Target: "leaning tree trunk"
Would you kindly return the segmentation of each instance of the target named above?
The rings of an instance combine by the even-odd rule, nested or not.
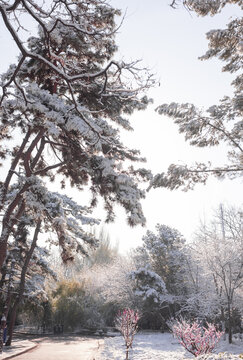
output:
[[[7,249],[8,240],[14,227],[14,226],[22,215],[24,211],[25,206],[23,201],[22,198],[22,194],[27,190],[29,186],[27,182],[19,191],[15,197],[9,205],[4,215],[2,223],[2,227],[0,239],[0,270],[2,269],[5,259],[6,259]]]
[[[25,208],[24,203],[22,200],[22,196],[28,189],[30,185],[27,181],[16,195],[12,202],[8,206],[5,212],[2,223],[2,229],[0,239],[0,270],[1,270],[6,257],[8,240],[15,225],[23,213]],[[42,138],[45,132],[45,129],[40,129],[36,136],[32,141],[25,153],[23,153],[23,160],[25,170],[25,174],[27,178],[31,177],[33,175],[33,171],[44,149],[44,144]],[[8,174],[4,182],[5,186],[3,196],[4,199],[7,193],[8,186],[12,177]],[[33,160],[32,159],[33,151],[40,141],[42,143]],[[12,163],[11,169],[15,168],[20,158],[20,154],[15,155],[19,159]],[[26,144],[29,139],[30,132],[23,141],[23,151]]]
[[[6,343],[6,346],[10,346],[12,341],[13,333],[13,331],[15,323],[17,311],[17,309],[23,297],[24,292],[25,288],[25,283],[26,275],[30,261],[37,243],[38,235],[40,231],[41,224],[41,220],[38,220],[35,230],[31,246],[26,256],[23,267],[21,273],[20,283],[19,288],[19,292],[12,309],[11,314],[8,332],[8,339]]]
[[[24,149],[26,145],[27,144],[31,134],[31,132],[30,128],[29,128],[23,140],[21,145],[14,158],[5,180],[2,186],[1,193],[1,199],[0,210],[2,210],[3,209],[10,182],[11,182],[12,177],[21,157],[23,154]]]

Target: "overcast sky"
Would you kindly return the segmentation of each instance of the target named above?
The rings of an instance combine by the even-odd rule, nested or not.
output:
[[[238,16],[240,11],[237,6],[228,6],[223,13],[215,17],[198,18],[182,8],[175,10],[168,6],[170,0],[110,0],[111,4],[126,11],[126,16],[117,36],[117,42],[119,46],[117,57],[128,61],[137,59],[141,59],[143,64],[151,69],[161,84],[150,91],[149,95],[154,98],[154,104],[150,106],[148,110],[134,114],[130,119],[135,131],[131,133],[122,133],[123,142],[127,145],[141,150],[143,156],[147,157],[147,166],[155,173],[165,171],[170,163],[191,163],[198,161],[211,160],[220,163],[224,162],[225,156],[225,149],[206,149],[202,150],[191,147],[185,142],[183,136],[178,134],[177,127],[168,119],[157,114],[154,110],[159,104],[173,102],[190,102],[200,106],[207,107],[218,102],[224,95],[229,95],[233,92],[230,83],[233,78],[230,74],[221,72],[222,63],[216,60],[202,61],[198,60],[198,56],[203,55],[207,48],[206,32],[215,28],[222,28],[229,20],[230,16]],[[117,207],[117,219],[115,223],[106,227],[112,239],[119,242],[121,251],[124,251],[141,243],[141,238],[147,229],[153,230],[157,223],[168,225],[177,229],[190,241],[201,217],[210,218],[212,208],[224,203],[242,206],[242,180],[229,180],[219,181],[215,179],[211,179],[206,186],[197,185],[194,191],[186,192],[161,189],[151,190],[143,202],[143,206],[147,222],[147,228],[136,227],[132,229],[127,226],[124,211]],[[6,70],[9,63],[13,62],[18,52],[11,39],[0,23],[1,60],[0,65],[0,72]],[[94,213],[102,219],[106,218],[101,204]],[[74,194],[75,198],[79,197],[81,203],[87,197],[83,194]]]

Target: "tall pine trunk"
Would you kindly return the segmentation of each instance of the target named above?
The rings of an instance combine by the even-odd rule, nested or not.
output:
[[[2,223],[2,229],[0,239],[0,270],[1,270],[6,257],[8,240],[16,222],[20,219],[24,211],[25,206],[22,200],[22,196],[28,189],[30,185],[27,181],[23,186],[18,192],[12,201],[7,208],[4,215]],[[41,145],[39,150],[32,161],[31,160],[32,155],[34,150],[37,145],[42,139],[46,129],[40,129],[39,131],[24,154],[24,162],[25,174],[27,178],[33,176],[33,171],[43,151],[44,147]],[[12,177],[8,174],[5,180],[5,186],[3,196],[4,199],[6,196],[8,187]],[[17,160],[13,161],[12,165],[10,169],[11,170],[16,167],[21,155],[18,152],[16,156]],[[21,148],[23,150],[30,137],[30,131],[26,136],[22,143]],[[4,204],[1,205],[4,206]]]

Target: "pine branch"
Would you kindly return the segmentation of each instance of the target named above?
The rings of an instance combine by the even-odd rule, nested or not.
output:
[[[14,11],[21,2],[21,0],[14,0],[16,1],[12,4],[14,5],[9,6],[11,7],[6,8],[7,11]]]
[[[51,165],[43,169],[39,170],[35,172],[34,171],[34,175],[41,175],[46,173],[51,170],[59,167],[66,164],[66,162],[64,161],[53,165]]]
[[[5,84],[4,85],[2,88],[3,93],[1,98],[0,101],[0,107],[2,103],[4,98],[5,98],[7,94],[6,95],[6,90],[9,85],[13,82],[14,82],[17,75],[25,59],[25,58],[26,57],[22,56],[13,74],[10,78],[9,81]]]

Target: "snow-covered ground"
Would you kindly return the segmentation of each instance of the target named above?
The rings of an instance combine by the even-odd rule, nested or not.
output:
[[[195,358],[184,349],[172,335],[168,333],[140,332],[135,337],[133,347],[129,355],[129,360],[187,360]],[[124,340],[120,335],[115,337],[106,339],[102,350],[98,359],[95,360],[125,360],[125,351]],[[235,340],[233,345],[229,345],[226,341],[222,341],[217,348],[214,355],[209,355],[208,359],[215,359],[228,360],[243,359],[243,341]]]

